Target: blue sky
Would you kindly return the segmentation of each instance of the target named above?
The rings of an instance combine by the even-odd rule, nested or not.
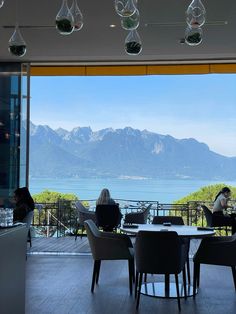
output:
[[[110,127],[115,128],[121,128],[128,126],[142,130],[146,129],[161,134],[168,134],[178,138],[196,138],[199,142],[204,142],[215,152],[228,156],[236,156],[236,74],[218,75],[182,75],[101,77],[31,77],[31,121],[36,124],[46,124],[54,129],[61,127],[70,130],[75,127],[89,126],[94,130]]]

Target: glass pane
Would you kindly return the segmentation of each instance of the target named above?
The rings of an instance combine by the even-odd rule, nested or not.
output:
[[[28,107],[29,109],[28,102],[28,81],[29,77],[28,73],[29,73],[27,64],[23,64],[22,66],[21,85],[21,111],[20,132],[20,169],[19,186],[27,186],[28,184],[28,168],[27,164],[28,154],[28,130],[29,126],[28,119]]]
[[[20,148],[22,143],[24,157],[26,153],[24,142],[26,137],[23,131],[23,140],[20,139],[21,129],[21,106],[21,80],[22,82],[21,73],[21,63],[5,63],[0,65],[0,152],[1,150],[0,159],[0,204],[9,201],[9,198],[13,195],[13,191],[19,186],[20,153],[21,149]],[[26,163],[26,157],[24,160],[24,166]],[[25,113],[23,111],[23,117],[25,117]],[[23,178],[27,178],[25,174]]]

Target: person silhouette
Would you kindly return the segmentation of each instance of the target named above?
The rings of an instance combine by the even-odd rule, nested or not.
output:
[[[111,204],[116,204],[116,202],[111,198],[109,190],[107,188],[103,188],[96,202],[96,205],[104,205],[108,204],[113,205]]]
[[[213,210],[213,219],[214,223],[219,224],[221,224],[227,226],[232,226],[232,233],[233,235],[236,231],[236,219],[235,214],[225,214],[224,211],[225,210],[229,208],[233,208],[233,206],[228,205],[228,201],[230,200],[231,190],[227,187],[223,187],[216,196],[214,201]]]
[[[31,196],[29,191],[27,187],[21,187],[23,188],[19,188],[14,191],[14,197],[16,202],[15,204],[15,208],[13,214],[13,219],[14,223],[16,221],[22,222],[26,216],[29,212],[34,210],[35,204],[33,199]]]

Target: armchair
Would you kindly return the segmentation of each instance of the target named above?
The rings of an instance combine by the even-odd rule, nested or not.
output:
[[[171,273],[175,275],[176,286],[178,305],[179,310],[181,309],[180,300],[179,286],[178,281],[178,274],[183,270],[183,279],[185,298],[186,296],[186,285],[185,266],[186,258],[185,249],[183,244],[181,240],[178,236],[176,232],[170,231],[167,232],[163,231],[158,232],[152,231],[140,231],[137,236],[135,246],[136,270],[136,275],[135,290],[138,292],[137,295],[136,309],[138,309],[139,305],[142,282],[143,274],[147,273],[154,274],[163,274],[167,279]],[[168,279],[165,284],[168,284]]]
[[[100,227],[105,231],[113,231],[118,227],[120,226],[122,215],[120,211],[119,206],[118,204],[100,204],[96,206],[96,219],[98,227]]]
[[[208,238],[204,238],[201,243],[198,250],[195,255],[193,259],[194,265],[194,277],[193,282],[194,295],[196,294],[196,290],[199,286],[200,280],[200,264],[207,264],[227,266],[231,267],[233,278],[235,290],[236,290],[236,233],[232,236],[216,237]]]
[[[94,211],[90,211],[79,201],[78,200],[75,204],[75,205],[77,212],[78,221],[76,230],[75,239],[76,240],[78,235],[78,231],[80,227],[81,229],[81,238],[84,230],[85,230],[84,223],[86,220],[90,219],[96,223],[96,215]]]
[[[101,262],[103,260],[128,260],[129,276],[129,284],[130,294],[132,294],[132,286],[134,279],[134,252],[132,243],[130,239],[127,235],[107,232],[101,232],[92,220],[87,220],[84,224],[86,229],[88,238],[92,253],[94,261],[93,275],[92,278],[91,292],[95,291],[94,290],[95,283],[98,284]]]
[[[166,222],[169,222],[174,225],[184,225],[184,221],[182,217],[180,216],[154,216],[152,223],[153,224],[162,224]],[[183,238],[182,241],[184,242],[186,251],[185,250],[187,261],[186,259],[187,265],[187,269],[188,283],[190,284],[191,281],[190,276],[190,266],[189,255],[190,243],[190,239],[186,238]]]
[[[232,227],[232,221],[230,217],[218,216],[214,216],[210,209],[206,206],[205,205],[201,205],[202,208],[206,219],[207,225],[209,227],[219,228],[218,229],[218,230],[222,230],[222,227],[226,229],[226,235],[228,232],[227,227]]]
[[[124,223],[132,223],[143,224],[147,223],[147,219],[151,208],[152,204],[149,204],[145,209],[139,212],[134,212],[128,213],[126,214],[124,219]]]

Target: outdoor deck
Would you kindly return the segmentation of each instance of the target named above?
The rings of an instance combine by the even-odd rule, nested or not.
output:
[[[28,255],[70,255],[68,256],[75,255],[90,255],[91,253],[87,237],[83,236],[82,238],[78,237],[76,241],[74,237],[62,237],[58,238],[54,237],[44,238],[32,238],[32,248],[28,247]],[[199,244],[199,240],[195,239],[192,239],[190,249],[190,258],[194,254]],[[135,238],[132,238],[133,243]]]
[[[125,313],[129,314],[136,313],[134,297],[129,296],[127,262],[123,261],[106,261],[102,262],[99,286],[96,287],[94,295],[90,291],[93,263],[92,255],[88,254],[89,248],[86,237],[79,238],[75,242],[73,237],[67,238],[51,238],[33,239],[33,246],[31,250],[34,254],[29,254],[27,260],[26,291],[26,314],[42,314],[52,313],[63,314],[69,313],[84,314],[116,314]],[[182,308],[182,313],[207,314],[221,314],[223,313],[232,314],[236,313],[236,295],[233,284],[231,269],[226,267],[206,266],[202,265],[201,282],[200,290],[195,300],[191,297],[186,300],[181,300]],[[178,313],[177,304],[177,300],[157,299],[145,296],[141,296],[140,308],[138,313],[151,313],[158,312],[163,314]],[[149,275],[148,280],[153,281],[158,277]],[[164,280],[161,276],[157,280]]]
[[[75,242],[75,237],[63,237],[55,238],[57,237],[41,238],[33,238],[32,241],[32,247],[28,249],[28,254],[32,255],[36,254],[51,255],[49,254],[56,255],[79,255],[89,253],[91,252],[90,249],[87,238],[86,236],[82,237],[78,237],[76,241]]]

